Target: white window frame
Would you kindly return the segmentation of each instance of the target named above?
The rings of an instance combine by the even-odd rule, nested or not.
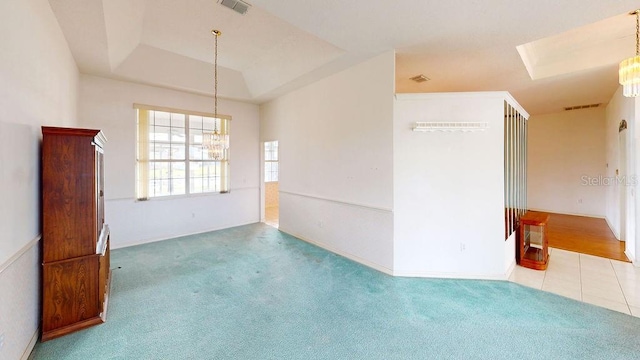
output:
[[[278,150],[279,152],[278,144],[278,140],[274,141],[268,141],[264,143],[265,160],[264,163],[265,183],[274,182],[278,182],[279,176],[279,159]],[[270,150],[268,147],[271,144],[275,144],[275,151],[271,151],[274,156],[270,158],[269,154]],[[272,163],[278,165],[277,170],[273,171]],[[273,175],[275,172],[275,180]],[[271,169],[269,172],[268,169],[270,167]],[[267,166],[269,164],[270,166]]]
[[[225,115],[200,112],[138,104],[133,104],[136,111],[136,125],[137,130],[136,139],[137,146],[136,167],[136,199],[142,201],[152,199],[160,199],[191,196],[197,196],[229,192],[229,149],[224,150],[224,157],[220,160],[214,160],[206,157],[207,150],[203,149],[192,154],[193,150],[202,144],[202,136],[199,142],[195,140],[199,133],[214,130],[209,128],[215,123],[219,132],[223,135],[229,135],[229,131],[231,116]],[[184,142],[171,143],[171,138],[167,141],[150,139],[150,116],[156,112],[162,112],[184,117],[184,127],[175,127],[184,130]],[[182,178],[171,178],[172,164],[184,164],[184,193],[172,194],[152,194],[153,187],[149,184],[154,181],[151,166],[160,163],[168,163],[170,171],[169,178],[160,177],[158,181],[178,182]],[[205,177],[210,182],[213,178],[215,182],[213,189],[195,192],[191,184],[196,178],[192,177],[191,170],[192,163],[213,164],[216,176],[196,177],[204,181]],[[150,159],[150,149],[153,144],[174,144],[184,145],[184,159],[163,158],[159,159]],[[196,122],[198,117],[202,124],[200,128],[191,128],[190,121]],[[205,130],[203,118],[207,118],[209,125]],[[165,127],[171,132],[172,126]],[[215,119],[212,123],[210,119]]]

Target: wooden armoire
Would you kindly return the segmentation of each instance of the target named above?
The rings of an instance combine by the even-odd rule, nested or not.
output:
[[[104,220],[104,190],[103,163],[105,136],[100,130],[48,127],[42,127],[43,138],[42,151],[42,217],[43,223],[42,246],[42,341],[46,341],[105,321],[110,281],[109,254],[109,229]]]

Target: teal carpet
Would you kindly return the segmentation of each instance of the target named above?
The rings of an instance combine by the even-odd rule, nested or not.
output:
[[[107,323],[35,346],[30,359],[399,359],[640,359],[640,319],[507,282],[459,280],[393,278],[291,237],[262,223],[112,251],[113,277]]]

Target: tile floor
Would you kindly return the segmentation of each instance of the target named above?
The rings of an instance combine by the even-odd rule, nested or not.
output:
[[[265,208],[265,219],[264,223],[273,227],[278,228],[279,224],[279,207],[275,206],[277,207],[269,207]]]
[[[550,248],[550,256],[547,271],[534,270],[518,266],[513,271],[509,280],[527,286],[606,308],[635,316],[640,318],[640,268],[634,266],[630,263],[557,249]]]

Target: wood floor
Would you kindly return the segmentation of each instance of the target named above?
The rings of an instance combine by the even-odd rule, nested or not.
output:
[[[625,243],[617,240],[604,219],[550,213],[548,225],[548,243],[549,247],[602,257],[617,260],[629,262],[629,261],[624,253]]]

